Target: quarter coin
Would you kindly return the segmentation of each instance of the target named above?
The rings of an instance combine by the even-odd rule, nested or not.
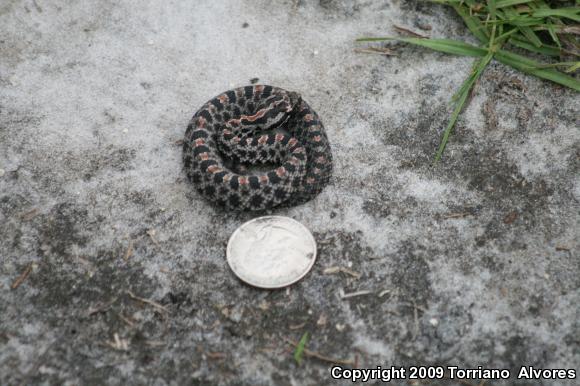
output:
[[[316,242],[309,230],[302,224],[288,217],[278,216],[264,216],[249,221],[241,225],[232,235],[229,240],[226,253],[228,264],[236,276],[246,283],[259,288],[272,289],[286,287],[302,279],[311,269],[316,259]]]

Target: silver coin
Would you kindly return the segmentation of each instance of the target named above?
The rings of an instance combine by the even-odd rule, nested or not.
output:
[[[226,253],[228,263],[235,275],[245,282],[256,287],[270,289],[286,287],[302,279],[311,269],[316,259],[316,241],[308,229],[300,223],[288,217],[276,216],[265,216],[254,219],[243,224],[233,233],[229,240]]]

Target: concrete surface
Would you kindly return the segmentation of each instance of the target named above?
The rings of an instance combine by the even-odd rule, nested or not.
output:
[[[1,0],[0,13],[0,384],[311,385],[333,384],[326,360],[306,355],[300,367],[292,360],[293,342],[309,331],[308,350],[335,360],[355,361],[358,367],[430,365],[518,369],[522,366],[580,369],[580,133],[578,121],[579,94],[493,63],[483,76],[440,165],[431,168],[431,160],[450,112],[448,101],[470,69],[472,60],[397,45],[395,57],[355,53],[357,36],[395,35],[394,24],[431,36],[473,40],[451,9],[414,1],[322,0],[167,1]],[[232,274],[225,263],[225,243],[233,230],[255,215],[224,213],[200,199],[182,172],[180,140],[191,115],[205,101],[228,88],[249,84],[251,78],[299,92],[321,115],[334,148],[335,174],[331,185],[315,200],[299,207],[272,211],[299,220],[313,231],[319,244],[319,259],[310,275],[289,290],[263,291],[244,286]],[[543,380],[521,384],[578,384],[574,381]],[[359,291],[371,292],[344,300],[340,295]],[[448,383],[480,385],[476,379]],[[405,380],[398,384],[443,384]],[[353,271],[332,273],[336,266]],[[485,384],[514,384],[512,380]]]

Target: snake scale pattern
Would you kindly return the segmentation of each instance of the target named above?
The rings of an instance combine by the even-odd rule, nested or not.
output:
[[[194,115],[187,128],[183,145],[183,161],[188,177],[203,196],[229,210],[264,210],[280,205],[294,205],[308,201],[318,194],[328,182],[332,173],[332,156],[329,141],[319,117],[297,93],[266,85],[253,85],[226,91],[207,102]]]

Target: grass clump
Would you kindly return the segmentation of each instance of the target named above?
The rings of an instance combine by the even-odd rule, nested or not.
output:
[[[435,156],[435,162],[440,160],[447,144],[453,127],[467,100],[476,82],[492,59],[531,75],[580,91],[580,81],[572,74],[580,69],[580,0],[571,1],[517,0],[426,0],[433,2],[449,5],[457,12],[473,35],[479,40],[479,45],[475,46],[461,41],[446,39],[434,39],[410,37],[385,37],[356,39],[360,42],[371,42],[395,40],[420,46],[446,53],[477,58],[470,73],[452,99],[454,109]],[[549,62],[539,62],[527,56],[513,51],[526,51]]]

